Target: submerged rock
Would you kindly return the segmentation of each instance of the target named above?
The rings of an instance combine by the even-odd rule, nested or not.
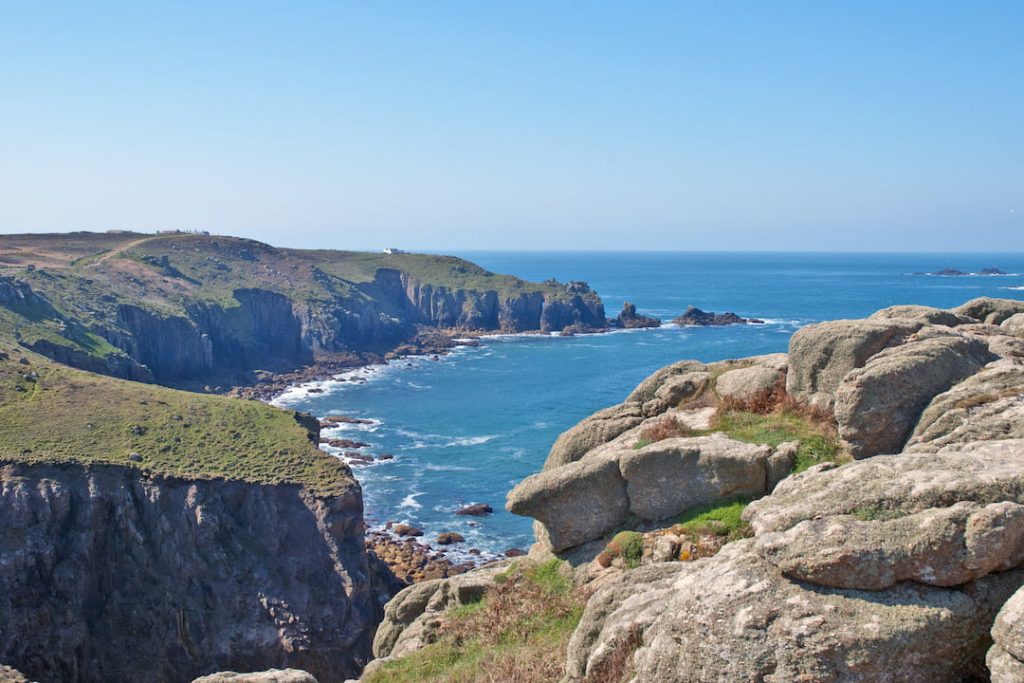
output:
[[[683,314],[672,320],[673,323],[682,326],[719,326],[750,323],[763,324],[762,320],[754,318],[743,318],[732,312],[720,313],[706,312],[694,306],[689,306]]]
[[[660,327],[662,323],[660,319],[637,314],[635,305],[628,302],[624,302],[622,310],[617,317],[611,322],[612,326],[624,329],[652,328]]]

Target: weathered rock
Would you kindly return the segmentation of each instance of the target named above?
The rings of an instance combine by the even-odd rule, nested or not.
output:
[[[316,678],[307,672],[295,669],[272,669],[265,671],[248,673],[226,672],[219,672],[194,679],[191,683],[318,683]]]
[[[576,461],[593,448],[609,441],[641,423],[643,419],[639,402],[626,402],[597,412],[561,434],[552,446],[544,466],[547,470]]]
[[[840,516],[869,516],[880,518],[910,515],[933,508],[943,508],[965,500],[983,505],[1007,501],[1024,504],[1024,441],[995,441],[961,446],[954,450],[930,454],[904,454],[876,457],[836,467],[832,465],[819,465],[782,481],[770,496],[753,501],[743,513],[758,536],[772,532],[786,531],[807,520]]]
[[[972,300],[951,310],[955,313],[965,315],[985,323],[998,325],[1016,314],[1024,313],[1024,301],[1009,299],[1004,299],[981,297]]]
[[[869,359],[863,367],[852,370],[844,377],[835,394],[835,414],[840,436],[853,457],[861,458],[883,453],[892,453],[900,451],[909,437],[921,413],[933,397],[975,372],[995,358],[982,340],[955,334],[921,334],[917,340],[878,353]]]
[[[786,371],[763,365],[754,366],[727,371],[718,377],[715,387],[716,391],[720,397],[737,401],[753,400],[763,395],[768,394],[785,384]]]
[[[30,683],[30,680],[14,668],[4,665],[0,665],[0,683]]]
[[[465,541],[465,538],[460,534],[456,532],[443,532],[438,535],[436,541],[439,545],[449,545],[457,543],[461,543]]]
[[[629,395],[626,400],[626,404],[643,404],[654,399],[659,388],[668,380],[679,375],[695,371],[706,372],[708,366],[697,361],[685,360],[663,367],[643,380]]]
[[[444,612],[449,609],[479,601],[488,589],[494,586],[496,576],[506,570],[511,564],[512,560],[504,560],[479,567],[460,576],[417,583],[400,592],[385,606],[384,615],[373,642],[373,653],[378,659],[403,656],[411,653],[434,640]]]
[[[493,509],[489,504],[483,503],[476,503],[464,506],[455,511],[456,515],[481,517],[493,514]]]
[[[619,469],[625,481],[630,512],[646,520],[660,520],[678,514],[688,508],[725,499],[762,496],[767,490],[767,463],[771,448],[737,441],[718,433],[709,436],[669,438],[622,454],[619,461]]]
[[[909,452],[930,452],[951,445],[989,440],[1024,438],[1024,366],[1005,360],[999,360],[933,398],[921,415],[905,449]]]
[[[756,536],[757,549],[787,576],[823,586],[880,590],[908,580],[936,586],[953,586],[963,584],[991,573],[1016,567],[1024,561],[1024,506],[1008,502],[993,503],[985,506],[971,502],[960,502],[949,507],[933,508],[893,519],[862,520],[854,516],[832,516],[803,521],[783,532],[766,533]]]
[[[423,530],[411,525],[403,523],[401,523],[393,526],[394,533],[400,536],[413,537],[423,536]]]
[[[869,316],[868,320],[910,320],[924,324],[941,325],[953,327],[958,325],[976,322],[974,318],[946,310],[928,306],[914,305],[898,305],[882,309]]]
[[[992,683],[1020,683],[1024,678],[1024,625],[1024,590],[1018,590],[1004,605],[998,614],[991,631],[994,644],[987,657],[987,661],[992,677]]]
[[[693,683],[709,681],[759,681],[858,682],[957,683],[980,666],[988,643],[977,635],[984,632],[1007,597],[1024,581],[1024,574],[1015,571],[993,574],[955,590],[904,583],[882,592],[813,588],[789,580],[755,551],[752,541],[738,541],[725,546],[717,556],[695,562],[653,565],[630,572],[592,597],[571,642],[567,660],[567,679],[577,681],[601,668],[623,643],[640,644],[631,661],[636,681],[665,683]]]
[[[861,367],[873,356],[888,347],[902,344],[908,336],[916,332],[923,326],[923,322],[903,319],[878,320],[838,320],[811,325],[798,330],[791,339],[789,349],[789,368],[786,387],[789,394],[817,406],[830,407],[834,404],[836,391],[843,379],[850,371]]]
[[[706,312],[694,306],[689,306],[684,313],[671,321],[675,324],[682,326],[720,326],[737,324],[760,323],[764,321],[754,318],[749,319],[743,318],[732,312],[720,313]]]
[[[553,550],[560,551],[576,546],[620,528],[624,524],[629,508],[625,480],[620,473],[617,456],[611,455],[592,457],[533,475],[522,481],[508,494],[506,506],[510,512],[535,518],[543,524],[546,530],[546,539]]]
[[[661,327],[661,320],[659,319],[638,314],[635,305],[626,301],[621,312],[613,322],[613,326],[625,329],[650,328]]]
[[[776,447],[767,460],[767,490],[771,491],[785,478],[789,476],[796,464],[796,457],[801,444],[797,440],[783,443]]]
[[[1011,334],[1018,336],[1024,336],[1024,312],[1012,315],[1001,323],[1002,328]]]
[[[668,377],[656,390],[653,398],[642,405],[642,414],[646,417],[659,415],[678,406],[688,400],[702,394],[710,383],[711,373],[704,371],[692,371]]]

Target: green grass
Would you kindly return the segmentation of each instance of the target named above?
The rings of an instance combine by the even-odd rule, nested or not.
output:
[[[605,550],[614,557],[618,556],[622,557],[625,563],[628,568],[634,568],[640,565],[643,553],[643,534],[638,531],[626,531],[618,532],[609,543]]]
[[[729,536],[742,535],[748,525],[741,518],[741,514],[751,500],[743,498],[723,503],[708,504],[691,508],[682,513],[677,522],[684,532],[692,534],[707,534],[723,536]]]
[[[509,683],[554,683],[561,680],[568,642],[580,619],[586,598],[575,589],[559,559],[539,564],[521,560],[500,576],[497,585],[477,603],[453,609],[446,613],[438,641],[412,654],[388,663],[380,670],[364,679],[366,683],[466,683],[498,680]]]
[[[0,360],[0,459],[28,463],[55,463],[108,464],[136,467],[154,474],[200,479],[219,478],[264,483],[298,483],[322,495],[340,495],[354,484],[347,466],[317,449],[308,439],[307,431],[295,421],[293,414],[258,402],[184,392],[151,385],[119,380],[62,366],[7,343],[0,344],[8,359]],[[135,453],[143,458],[135,463],[128,457]],[[17,362],[22,358],[29,360],[28,366]]]
[[[815,423],[809,418],[786,411],[764,414],[742,411],[730,411],[715,418],[714,431],[720,431],[737,440],[776,447],[784,442],[798,440],[800,444],[793,473],[799,472],[825,461],[846,462],[850,458],[842,451],[839,439],[829,427]]]

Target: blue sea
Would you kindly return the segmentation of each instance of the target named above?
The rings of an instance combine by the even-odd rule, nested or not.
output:
[[[458,254],[494,271],[532,279],[586,280],[601,295],[611,318],[628,300],[642,313],[669,321],[691,304],[715,313],[729,311],[766,320],[764,325],[699,328],[668,327],[563,338],[550,336],[497,336],[484,339],[481,346],[460,348],[438,360],[412,358],[350,372],[340,381],[324,382],[287,392],[277,403],[319,415],[342,414],[373,420],[369,425],[344,425],[325,434],[369,443],[368,454],[393,454],[393,459],[352,468],[363,486],[367,519],[372,528],[393,520],[422,527],[429,542],[441,531],[457,531],[468,540],[454,549],[456,556],[473,547],[490,554],[532,544],[531,520],[507,514],[503,506],[507,491],[524,477],[539,470],[556,435],[594,411],[622,400],[637,383],[659,367],[686,358],[710,361],[786,350],[791,334],[801,326],[820,320],[862,317],[889,305],[913,303],[950,307],[979,296],[1024,299],[1024,254],[611,253],[469,252]],[[1010,276],[939,276],[915,274],[950,267],[973,273],[994,265]],[[458,507],[479,502],[491,504],[496,513],[482,518],[455,516]]]

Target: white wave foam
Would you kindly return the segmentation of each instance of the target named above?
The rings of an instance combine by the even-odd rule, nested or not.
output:
[[[444,445],[445,448],[454,447],[460,447],[480,445],[484,444],[496,438],[498,435],[482,435],[484,436],[463,437],[457,438]]]
[[[399,504],[399,508],[417,509],[421,509],[422,505],[415,498],[424,494],[421,492],[414,492],[405,496]]]
[[[446,472],[451,471],[474,471],[474,468],[462,466],[450,465],[427,464],[422,467],[422,469],[430,471]]]
[[[1020,291],[1024,291],[1024,286],[1006,286],[1008,287],[1003,287],[1000,289],[1009,290]]]

